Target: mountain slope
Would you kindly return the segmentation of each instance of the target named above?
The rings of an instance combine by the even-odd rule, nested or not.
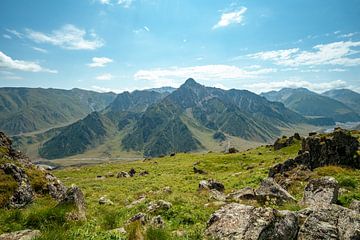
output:
[[[63,125],[71,122],[85,116],[90,112],[103,109],[114,99],[115,94],[111,93],[100,93],[78,89],[66,90],[34,88],[0,88],[0,130],[10,134],[16,134],[46,129],[59,125]]]
[[[335,89],[323,93],[323,95],[331,98],[343,103],[351,108],[359,114],[360,114],[360,94],[356,92],[352,91],[348,89]]]
[[[271,101],[281,102],[287,107],[303,115],[308,116],[320,116],[324,117],[331,118],[336,121],[341,122],[349,122],[360,121],[360,116],[349,107],[342,103],[338,101],[322,95],[315,93],[303,88],[293,89],[286,88],[279,91],[274,91],[260,94]]]

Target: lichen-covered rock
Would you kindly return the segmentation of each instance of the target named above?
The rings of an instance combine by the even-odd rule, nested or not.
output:
[[[304,192],[303,203],[304,204],[308,206],[313,206],[330,205],[328,204],[336,203],[338,198],[339,186],[338,182],[332,177],[324,177],[316,179],[311,179],[305,188]]]
[[[12,176],[17,183],[18,187],[14,192],[9,201],[7,204],[8,207],[13,208],[20,208],[25,206],[33,201],[34,193],[27,175],[23,169],[11,163],[7,163],[0,165],[0,169],[2,169],[6,175],[7,174],[8,174]]]
[[[256,196],[255,191],[253,188],[249,187],[246,187],[238,191],[230,193],[226,196],[226,199],[229,200],[239,201],[244,200],[256,200]]]
[[[48,183],[47,184],[47,188],[49,192],[50,195],[55,199],[59,201],[63,199],[67,190],[67,189],[63,183],[49,172],[45,172],[45,177]]]
[[[307,209],[307,211],[301,210],[308,216],[304,222],[300,227],[298,235],[298,239],[301,240],[319,239],[334,240],[349,240],[360,239],[360,215],[356,212],[352,210],[333,204],[323,208],[317,208]]]
[[[130,176],[130,174],[124,171],[119,172],[117,174],[117,178],[129,178]]]
[[[209,191],[209,199],[212,200],[221,201],[225,201],[226,197],[223,193],[218,191],[219,190],[213,189]]]
[[[130,223],[138,221],[143,225],[145,225],[149,220],[149,218],[147,214],[140,212],[131,217],[128,221],[128,223]]]
[[[0,240],[31,240],[36,238],[40,236],[41,234],[39,230],[35,230],[25,229],[27,230],[23,230],[9,233],[1,234],[0,236]]]
[[[113,205],[114,203],[109,199],[104,196],[102,196],[101,198],[100,196],[98,203],[101,205]]]
[[[217,190],[221,192],[223,192],[225,188],[223,184],[213,179],[209,179],[211,180],[204,180],[200,181],[198,189],[199,191],[204,190],[209,190],[213,189]]]
[[[352,200],[351,204],[350,204],[349,208],[359,213],[360,215],[360,201],[356,200]]]
[[[234,240],[239,239],[254,240],[258,239],[289,240],[296,239],[296,235],[298,230],[298,222],[296,214],[288,211],[279,211],[268,208],[258,208],[251,206],[244,205],[236,203],[232,203],[226,205],[212,215],[209,220],[207,225],[206,234],[209,238],[216,239]]]
[[[288,202],[294,202],[296,201],[294,197],[292,196],[284,189],[271,178],[267,178],[262,180],[259,187],[255,191],[256,197],[258,201],[265,204],[269,203],[270,204],[282,204]]]
[[[86,220],[86,208],[85,199],[83,194],[80,188],[76,186],[71,186],[67,191],[64,197],[58,205],[59,206],[71,206],[75,209],[68,214],[68,218],[71,220],[82,221]]]
[[[154,227],[157,228],[163,228],[165,226],[165,222],[164,221],[160,215],[154,217],[150,220],[150,224]]]
[[[162,200],[158,200],[156,201],[150,202],[147,209],[148,212],[156,212],[160,210],[169,210],[172,206],[173,205],[169,202]]]

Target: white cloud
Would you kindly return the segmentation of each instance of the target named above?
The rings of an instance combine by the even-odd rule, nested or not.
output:
[[[138,34],[145,32],[150,32],[150,29],[146,26],[143,27],[138,29],[133,30],[133,33]]]
[[[93,57],[91,63],[87,64],[88,66],[93,68],[96,67],[105,67],[106,65],[107,64],[113,62],[113,60],[109,58],[103,57]]]
[[[3,37],[7,39],[12,39],[12,37],[11,36],[7,34],[3,34]]]
[[[23,38],[23,34],[13,29],[6,29],[7,32],[10,33],[15,36],[19,38]]]
[[[100,0],[98,1],[102,4],[110,4],[110,0]]]
[[[268,51],[252,54],[246,55],[251,58],[255,58],[265,60],[270,60],[279,65],[289,66],[312,65],[334,65],[351,66],[355,66],[360,65],[360,58],[350,57],[356,53],[359,53],[359,50],[353,49],[360,47],[360,42],[346,41],[347,42],[342,41],[340,42],[335,42],[327,44],[323,44],[317,45],[313,47],[313,51],[299,51],[299,49],[292,49],[272,51]]]
[[[118,4],[124,7],[125,8],[129,8],[131,5],[133,1],[134,0],[118,0]]]
[[[329,72],[345,72],[348,70],[340,68],[335,68],[333,69],[328,69]]]
[[[220,27],[225,27],[231,24],[239,24],[243,22],[244,16],[243,16],[247,9],[246,7],[241,7],[240,9],[236,11],[228,12],[222,14],[220,19],[218,23],[216,23],[213,27],[213,29],[222,28]]]
[[[57,73],[57,71],[55,70],[48,69],[44,68],[37,63],[35,62],[19,60],[15,60],[0,51],[0,68],[3,68],[17,70],[31,72],[42,72]]]
[[[14,74],[13,72],[5,71],[0,71],[0,78],[8,80],[22,80],[23,78]]]
[[[103,81],[107,81],[113,79],[113,75],[109,73],[105,73],[100,75],[99,75],[95,78],[98,80]]]
[[[357,32],[350,32],[352,33],[343,34],[338,37],[345,38],[350,38],[358,34]]]
[[[154,82],[156,87],[161,86],[172,86],[176,87],[180,84],[186,79],[190,77],[199,80],[211,82],[215,82],[223,80],[232,80],[251,79],[256,78],[262,75],[270,73],[276,72],[276,69],[268,68],[258,69],[254,70],[250,70],[242,69],[238,67],[229,65],[202,65],[204,66],[181,67],[177,67],[161,68],[146,70],[140,70],[134,74],[134,79],[139,80],[148,80]]]
[[[150,32],[150,29],[146,26],[144,26],[144,29],[148,32]]]
[[[45,49],[37,47],[32,47],[33,50],[44,53],[45,53],[49,52]]]
[[[61,47],[65,49],[76,50],[93,50],[101,47],[104,45],[104,41],[100,38],[96,36],[96,34],[92,32],[89,34],[91,38],[87,38],[87,33],[85,30],[77,28],[75,25],[67,24],[57,30],[55,30],[48,34],[31,30],[32,29],[27,29],[27,37],[32,40],[38,43],[46,43]]]
[[[313,91],[318,92],[324,92],[324,91],[336,88],[344,88],[348,86],[346,82],[342,80],[338,80],[329,82],[317,83],[305,81],[297,79],[296,80],[294,79],[295,80],[290,80],[271,82],[266,82],[249,84],[244,86],[247,89],[254,92],[258,93],[271,91],[275,90],[279,90],[283,88],[306,88]]]

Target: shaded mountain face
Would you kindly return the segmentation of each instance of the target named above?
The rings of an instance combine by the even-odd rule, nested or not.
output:
[[[299,113],[306,116],[321,117],[330,118],[338,122],[353,122],[360,121],[360,116],[353,110],[347,106],[343,103],[329,97],[315,93],[303,88],[295,89],[291,89],[287,88],[279,91],[273,91],[266,93],[260,94],[271,101],[282,102],[286,107]]]
[[[32,88],[0,88],[0,130],[12,135],[46,129],[59,125],[64,125],[83,117],[93,111],[97,111],[103,109],[115,98],[115,94],[111,93],[100,93],[78,89],[67,90]]]
[[[335,89],[323,93],[322,95],[329,97],[338,101],[341,102],[349,107],[359,114],[360,114],[360,94],[351,90],[347,89]]]

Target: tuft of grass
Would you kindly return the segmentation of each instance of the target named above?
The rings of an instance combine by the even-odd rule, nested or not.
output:
[[[0,169],[0,208],[3,208],[7,203],[13,194],[16,189],[17,189],[18,185],[14,178],[10,175],[7,174],[6,175],[4,171]]]
[[[146,231],[145,236],[145,240],[167,240],[172,238],[170,236],[164,229],[158,228],[149,227]]]

